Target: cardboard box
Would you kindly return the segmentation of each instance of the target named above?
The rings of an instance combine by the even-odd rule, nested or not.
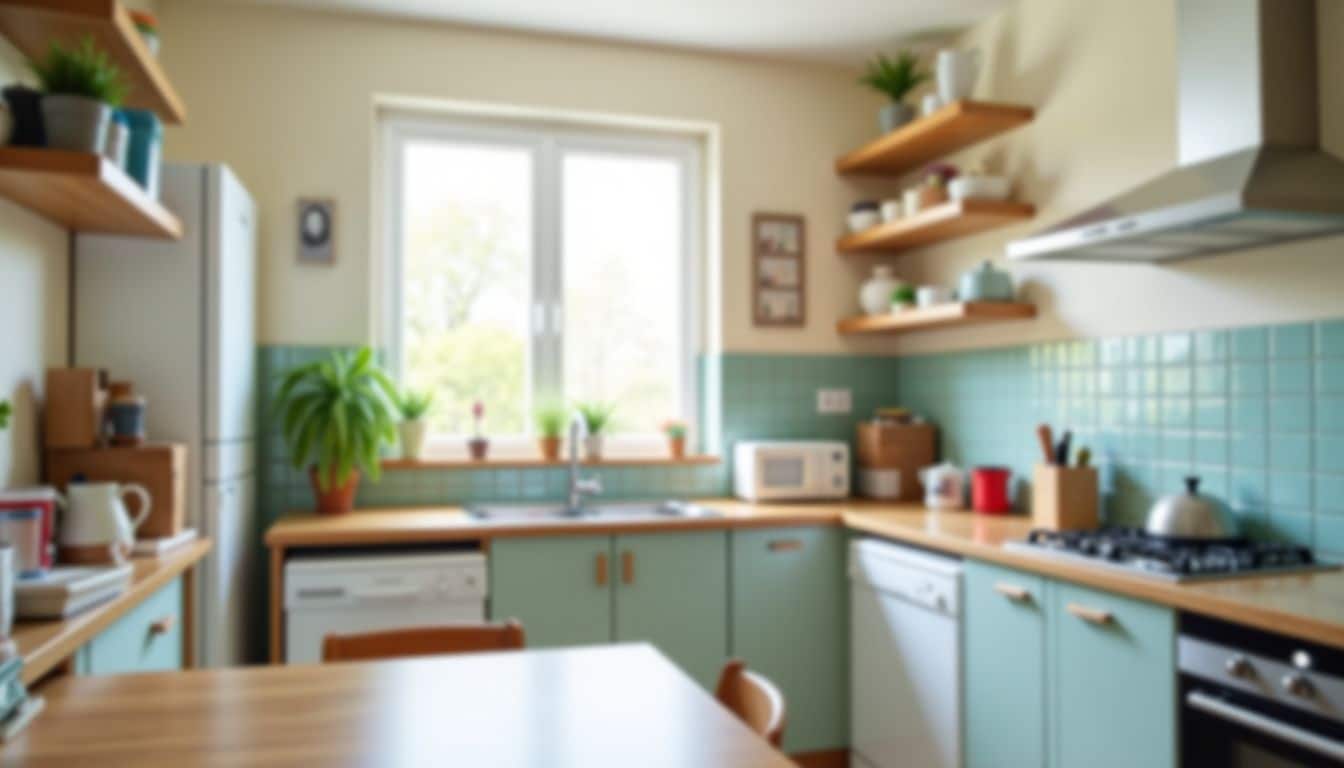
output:
[[[1037,465],[1034,471],[1032,492],[1033,526],[1051,530],[1092,530],[1099,526],[1099,486],[1097,470],[1092,467],[1063,467],[1052,465]]]
[[[100,444],[103,432],[104,411],[108,397],[108,377],[105,370],[88,368],[53,368],[47,370],[45,378],[44,437],[44,448],[91,448]]]
[[[928,424],[899,425],[864,422],[857,426],[858,463],[861,468],[872,469],[897,469],[901,472],[899,501],[917,501],[922,500],[924,491],[919,479],[919,471],[936,463],[937,426]]]
[[[72,479],[80,475],[92,482],[138,483],[147,489],[151,498],[150,516],[136,531],[137,538],[156,538],[176,535],[183,529],[186,510],[186,445],[170,443],[147,443],[135,446],[82,449],[47,450],[45,472],[47,481],[63,491]],[[131,498],[126,501],[132,518],[139,514],[138,502]]]

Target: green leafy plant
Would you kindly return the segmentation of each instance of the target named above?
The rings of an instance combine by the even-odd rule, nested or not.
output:
[[[36,75],[46,93],[79,96],[99,101],[115,108],[121,105],[126,94],[126,83],[119,68],[114,65],[106,53],[98,48],[91,37],[85,36],[76,48],[67,48],[54,41],[41,62],[30,62],[30,67]]]
[[[424,417],[432,406],[435,394],[431,391],[419,391],[407,389],[399,393],[396,404],[403,421],[415,421]]]
[[[12,412],[12,408],[11,403],[7,400],[0,400],[0,430],[7,429]]]
[[[563,406],[557,402],[546,402],[536,407],[534,415],[535,422],[540,438],[558,438],[562,436],[564,429],[566,417],[566,412]]]
[[[893,59],[880,53],[868,63],[865,74],[860,78],[859,82],[887,95],[895,102],[900,103],[916,88],[929,79],[929,73],[921,67],[918,57],[910,51],[902,51]]]
[[[911,305],[915,303],[916,299],[916,292],[913,286],[907,284],[903,284],[894,289],[891,298],[892,304],[903,305]]]
[[[671,439],[683,439],[687,436],[688,430],[688,426],[686,422],[678,420],[671,420],[666,422],[662,426],[662,430],[667,437]]]
[[[584,421],[589,435],[601,435],[610,424],[615,411],[615,405],[598,401],[582,402],[574,404]]]
[[[290,460],[297,470],[310,463],[316,466],[319,488],[324,492],[344,484],[356,468],[363,469],[374,481],[380,477],[379,448],[396,440],[397,400],[395,386],[373,358],[372,350],[364,348],[356,352],[334,353],[328,358],[294,368],[284,374],[276,400],[276,412],[283,421],[283,434],[290,451]]]

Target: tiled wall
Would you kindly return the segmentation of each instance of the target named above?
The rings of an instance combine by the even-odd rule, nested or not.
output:
[[[1294,541],[1344,558],[1344,320],[1319,323],[1051,343],[997,350],[905,357],[899,363],[899,391],[903,404],[925,412],[942,426],[944,454],[962,465],[1001,464],[1010,466],[1018,478],[1027,478],[1040,453],[1032,431],[1039,421],[1075,431],[1075,445],[1089,445],[1102,468],[1108,520],[1117,524],[1139,525],[1154,499],[1182,488],[1181,477],[1193,473],[1203,478],[1203,489],[1228,501],[1252,536]],[[1022,487],[1018,502],[1025,507],[1030,489]]]

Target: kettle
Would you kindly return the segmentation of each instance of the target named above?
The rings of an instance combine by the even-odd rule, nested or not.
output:
[[[64,559],[87,562],[100,560],[107,553],[118,559],[128,556],[135,541],[135,530],[148,518],[151,507],[151,497],[147,490],[139,484],[95,483],[71,483],[68,487],[68,500],[64,519],[58,536]],[[139,503],[139,514],[132,519],[124,502],[126,496],[135,497]]]
[[[1238,533],[1236,521],[1221,503],[1211,497],[1199,494],[1200,477],[1185,477],[1186,493],[1167,496],[1161,499],[1151,508],[1145,523],[1145,531],[1151,535],[1169,538],[1192,540],[1211,540],[1235,538]]]
[[[964,472],[949,461],[940,464],[924,468],[918,474],[925,491],[925,506],[930,509],[963,509],[965,505],[964,498]]]

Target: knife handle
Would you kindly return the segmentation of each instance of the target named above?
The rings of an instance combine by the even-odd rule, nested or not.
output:
[[[1053,436],[1051,428],[1045,424],[1041,424],[1036,428],[1036,432],[1042,451],[1043,459],[1046,464],[1054,464]]]

